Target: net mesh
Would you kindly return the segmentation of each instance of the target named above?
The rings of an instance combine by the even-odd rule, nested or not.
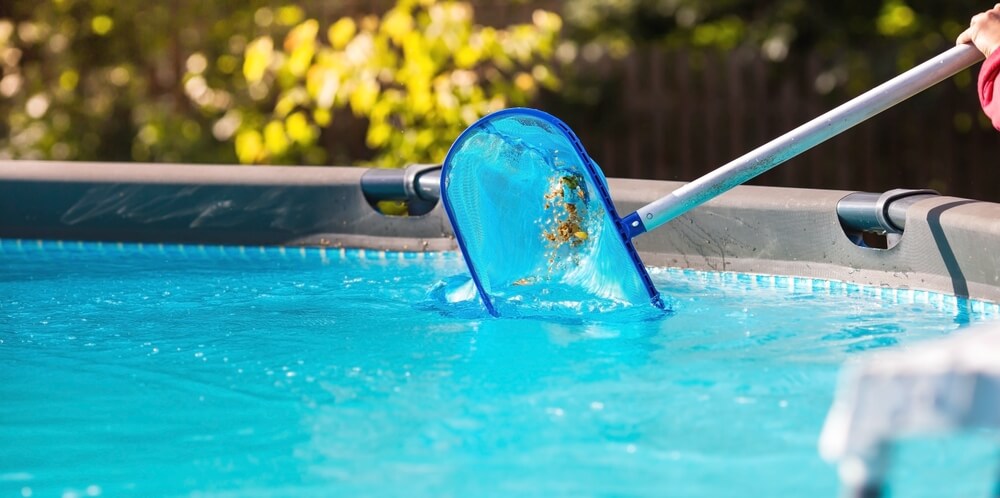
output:
[[[617,229],[617,215],[606,196],[607,186],[598,169],[587,167],[589,159],[574,143],[575,137],[554,118],[534,110],[512,109],[488,116],[468,129],[453,146],[443,168],[442,196],[466,260],[488,309],[494,314],[510,314],[528,306],[577,306],[584,302],[588,309],[603,309],[641,303],[662,305],[640,262],[630,255],[631,245]]]

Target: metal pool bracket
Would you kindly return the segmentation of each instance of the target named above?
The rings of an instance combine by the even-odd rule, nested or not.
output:
[[[894,189],[881,193],[855,192],[846,196],[839,201],[836,208],[839,220],[845,232],[852,241],[859,246],[886,249],[895,245],[905,228],[907,211],[914,203],[939,195],[937,191],[929,189]]]
[[[403,201],[407,203],[410,215],[426,214],[436,205],[440,197],[440,164],[414,164],[401,169],[370,169],[361,177],[361,187],[366,199],[374,206],[379,201]]]

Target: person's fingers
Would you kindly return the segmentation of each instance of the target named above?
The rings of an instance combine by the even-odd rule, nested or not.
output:
[[[972,42],[972,27],[964,31],[957,37],[956,41],[956,45],[960,45],[970,43]]]

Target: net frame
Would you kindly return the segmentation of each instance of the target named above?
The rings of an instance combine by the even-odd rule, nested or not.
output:
[[[621,271],[634,271],[649,301],[654,307],[664,309],[664,304],[637,252],[631,240],[627,229],[614,206],[604,175],[596,163],[587,153],[579,139],[567,125],[557,118],[540,110],[528,108],[511,108],[492,113],[482,118],[466,129],[456,140],[451,147],[442,166],[441,179],[441,199],[455,235],[459,247],[480,297],[486,309],[493,316],[501,315],[492,297],[484,286],[477,261],[473,259],[450,193],[449,179],[453,169],[460,166],[456,161],[456,157],[469,139],[477,136],[493,123],[503,119],[522,118],[538,120],[560,133],[562,138],[570,144],[582,167],[582,172],[590,180],[589,184],[597,194],[596,199],[609,217],[614,226],[614,240],[621,244],[621,248],[627,256],[628,264]]]

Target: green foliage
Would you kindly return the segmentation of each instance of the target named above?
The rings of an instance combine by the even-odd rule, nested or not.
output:
[[[341,18],[326,27],[308,16],[305,8],[293,5],[274,7],[269,0],[252,0],[238,4],[184,0],[169,2],[115,2],[111,0],[54,0],[38,3],[22,1],[0,5],[0,157],[63,159],[321,164],[346,141],[332,135],[335,114],[355,126],[367,126],[366,139],[380,165],[440,160],[451,140],[469,123],[491,110],[527,103],[540,87],[554,88],[558,83],[547,63],[558,38],[562,20],[555,14],[537,10],[532,23],[500,29],[475,26],[471,4],[447,0],[403,0],[381,17]]]
[[[604,41],[617,40],[631,44],[664,43],[668,45],[714,47],[726,50],[742,45],[755,46],[772,60],[781,61],[791,51],[807,51],[818,50],[830,53],[864,52],[874,47],[893,47],[938,46],[954,39],[972,16],[990,6],[978,0],[957,0],[946,2],[931,0],[851,0],[819,2],[804,0],[571,0],[566,5],[565,17],[572,37],[583,39]]]
[[[470,3],[445,0],[402,0],[380,17],[342,18],[325,28],[312,18],[293,26],[279,46],[270,35],[248,42],[242,69],[251,95],[274,100],[273,111],[263,118],[267,123],[244,122],[236,137],[236,150],[241,162],[310,161],[309,151],[315,148],[321,129],[346,110],[367,122],[366,144],[377,152],[375,163],[384,167],[442,160],[454,138],[466,127],[489,112],[529,102],[540,86],[552,89],[559,84],[547,62],[553,54],[562,24],[558,15],[537,9],[532,16],[533,23],[497,29],[475,25]]]
[[[813,2],[806,0],[549,0],[544,5],[563,6],[563,17],[539,9],[529,23],[499,28],[478,26],[472,12],[478,0],[403,0],[380,16],[344,17],[341,3],[307,0],[284,6],[271,0],[138,2],[104,0],[0,1],[0,157],[61,159],[322,164],[332,161],[353,162],[372,157],[380,166],[440,160],[456,134],[478,117],[500,107],[528,104],[540,90],[555,89],[564,102],[601,102],[573,97],[594,94],[583,69],[560,65],[581,57],[594,62],[604,54],[623,55],[639,44],[726,50],[751,47],[776,62],[801,52],[824,53],[826,72],[817,79],[817,90],[857,92],[949,45],[973,14],[990,6],[976,0],[852,0]],[[370,151],[349,148],[359,127]],[[967,74],[954,80],[961,85],[972,85]]]
[[[235,62],[241,57],[247,34],[256,28],[251,10],[229,13],[209,3],[181,0],[174,2],[114,2],[110,0],[54,0],[38,2],[10,2],[0,8],[0,156],[23,158],[225,162],[235,160],[231,146],[213,137],[214,118],[205,109],[234,108],[242,79]],[[226,92],[202,94],[199,76],[229,81]],[[248,8],[265,2],[256,0],[247,2]]]

